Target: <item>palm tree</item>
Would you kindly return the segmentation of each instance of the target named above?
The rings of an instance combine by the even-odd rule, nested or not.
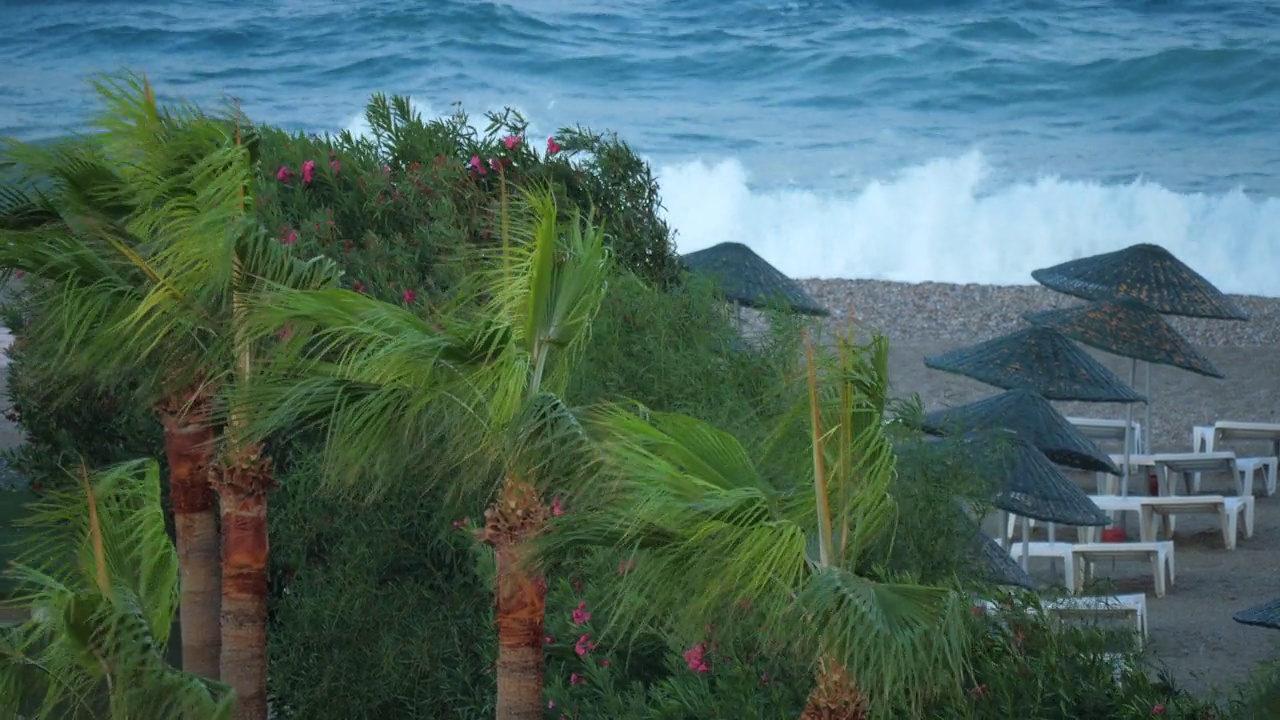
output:
[[[198,523],[178,523],[180,551],[185,540],[199,552],[183,558],[184,590],[216,592],[217,620],[209,617],[207,597],[196,599],[193,635],[220,630],[217,675],[236,690],[235,718],[266,718],[267,491],[275,480],[259,439],[246,431],[249,409],[242,398],[256,373],[262,342],[251,342],[243,324],[246,297],[268,284],[313,289],[331,286],[339,276],[335,264],[323,259],[301,260],[267,236],[252,218],[253,137],[241,115],[209,116],[192,107],[160,108],[147,80],[126,74],[123,79],[97,83],[105,108],[97,123],[100,132],[76,146],[45,151],[14,144],[10,152],[35,178],[54,176],[56,192],[11,195],[7,241],[0,251],[0,263],[50,280],[55,289],[44,306],[66,364],[113,383],[122,375],[142,375],[165,411],[182,410],[165,423],[175,510],[201,492],[201,512],[211,507],[207,494],[211,483],[221,508],[221,564],[203,541],[216,536],[212,519],[202,514]],[[199,652],[201,668],[209,661],[205,652]]]
[[[496,556],[497,718],[542,718],[543,620],[546,587],[526,549],[557,510],[546,492],[575,471],[574,455],[565,443],[583,437],[562,397],[603,295],[610,267],[602,229],[577,211],[563,215],[549,187],[524,191],[511,209],[503,194],[503,246],[483,253],[477,271],[443,310],[426,319],[414,308],[393,305],[348,290],[282,291],[254,302],[250,316],[263,334],[288,324],[301,352],[286,363],[284,354],[273,360],[282,379],[273,393],[258,393],[254,404],[276,408],[273,414],[258,417],[264,428],[289,427],[305,417],[321,417],[330,426],[325,465],[328,481],[370,492],[404,476],[404,468],[435,467],[422,477],[426,482],[451,480],[457,490],[497,489],[478,534]],[[442,447],[442,435],[457,445],[462,462],[451,473],[440,469],[449,459],[431,455]]]
[[[182,580],[180,611],[183,666],[187,670],[216,680],[219,673],[219,541],[216,497],[207,479],[215,432],[209,416],[209,386],[197,375],[136,362],[136,358],[115,352],[105,357],[88,353],[86,347],[113,347],[121,321],[138,311],[158,277],[146,243],[124,227],[143,199],[129,196],[126,181],[100,147],[90,139],[49,146],[32,146],[11,141],[4,144],[2,165],[11,163],[19,176],[14,184],[0,188],[0,267],[27,274],[37,286],[43,320],[29,330],[42,334],[31,341],[59,346],[64,363],[50,370],[64,377],[68,369],[83,371],[84,375],[117,386],[124,375],[139,382],[144,402],[154,408],[164,430],[164,448],[169,467],[169,487]],[[179,367],[195,367],[202,351],[200,339],[192,335],[164,338],[191,361]],[[129,345],[161,341],[149,335]]]
[[[710,623],[729,632],[737,604],[745,602],[771,620],[767,637],[814,663],[817,679],[802,718],[860,718],[887,715],[894,706],[917,709],[927,696],[959,686],[966,642],[956,595],[945,589],[902,582],[881,582],[872,578],[867,549],[891,531],[897,509],[889,492],[896,460],[884,428],[888,344],[881,338],[862,348],[841,337],[833,360],[820,370],[808,340],[807,445],[812,471],[771,478],[734,437],[692,417],[613,404],[594,410],[588,424],[597,440],[601,477],[577,493],[584,505],[540,542],[539,552],[563,551],[567,546],[610,546],[631,555],[630,570],[613,579],[614,623],[623,628],[665,627],[693,639]],[[786,453],[781,432],[760,455]]]
[[[24,590],[19,602],[32,612],[29,621],[0,637],[0,714],[10,718],[37,711],[40,718],[182,718],[213,720],[228,717],[233,697],[224,685],[168,666],[163,655],[178,600],[178,557],[166,531],[161,502],[159,465],[152,459],[125,462],[92,475],[84,467],[73,490],[53,493],[32,507],[32,514],[24,520],[31,533],[23,560],[9,571]]]

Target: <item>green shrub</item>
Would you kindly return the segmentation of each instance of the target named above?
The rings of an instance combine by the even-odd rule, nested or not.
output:
[[[314,493],[305,462],[286,477],[272,498],[273,590],[271,641],[272,693],[289,718],[480,717],[491,710],[494,689],[491,669],[494,636],[488,550],[477,547],[463,528],[453,527],[463,513],[437,498],[420,496],[413,483],[434,468],[411,468],[405,483],[371,503],[356,503]],[[773,385],[767,373],[783,371],[788,363],[732,342],[733,330],[710,289],[696,283],[664,294],[633,277],[618,279],[600,316],[586,357],[587,377],[574,388],[574,400],[584,402],[604,396],[631,396],[661,406],[761,423],[767,411],[758,401]],[[636,693],[637,684],[667,672],[665,646],[634,666],[619,682]],[[569,617],[568,598],[554,592],[547,613]],[[636,356],[662,354],[669,365],[636,366]],[[474,498],[469,510],[476,516],[483,503]],[[717,697],[704,688],[703,704]],[[794,348],[777,356],[794,358]]]
[[[0,307],[0,316],[17,338],[9,351],[9,365],[6,369],[10,404],[6,419],[21,426],[26,439],[24,444],[5,453],[6,459],[17,473],[30,481],[34,489],[66,482],[68,476],[64,469],[79,465],[82,459],[91,467],[102,467],[137,457],[163,458],[162,432],[153,411],[139,403],[127,381],[115,388],[107,388],[67,374],[60,384],[49,380],[57,375],[49,370],[59,365],[55,347],[30,340],[40,334],[41,316],[32,312],[35,295],[44,289],[29,284]],[[37,368],[39,372],[28,372],[28,368]]]
[[[461,110],[449,117],[425,120],[412,109],[407,98],[375,95],[365,109],[372,137],[355,137],[347,130],[336,136],[291,135],[271,128],[260,129],[259,213],[266,227],[304,256],[324,254],[341,262],[350,285],[390,300],[449,291],[466,268],[458,263],[458,249],[495,243],[501,236],[498,211],[504,179],[516,185],[549,181],[564,197],[563,207],[593,208],[604,223],[611,248],[624,266],[649,282],[666,288],[679,284],[684,266],[674,252],[669,229],[661,218],[657,187],[649,167],[613,135],[599,135],[580,128],[562,131],[558,146],[540,150],[527,136],[527,123],[516,113],[489,114],[490,125],[483,135],[476,134]]]
[[[270,693],[279,718],[348,720],[420,717],[492,717],[494,682],[490,667],[495,651],[490,584],[478,570],[473,546],[463,534],[454,531],[439,498],[421,493],[410,481],[396,486],[373,502],[358,503],[317,492],[313,467],[301,463],[283,480],[271,499],[272,579],[271,622],[269,634]]]
[[[1048,720],[1121,720],[1154,717],[1196,719],[1214,716],[1203,714],[1211,708],[1153,678],[1132,631],[1095,626],[1064,625],[1037,608],[1037,599],[1027,593],[1008,593],[997,599],[997,611],[975,604],[971,629],[978,640],[972,649],[964,696],[960,701],[946,700],[928,709],[928,716],[940,720],[993,720],[1014,717]]]
[[[812,673],[795,658],[768,652],[739,633],[723,638],[710,626],[702,637],[682,639],[661,634],[660,629],[624,639],[609,633],[605,584],[591,581],[601,573],[626,573],[628,560],[601,552],[579,567],[590,569],[552,583],[547,604],[546,675],[547,718],[609,718],[613,720],[685,720],[719,718],[738,720],[799,717],[811,687]],[[739,607],[741,623],[763,624],[766,620],[748,607]]]
[[[768,432],[788,405],[780,389],[799,366],[799,321],[778,316],[774,332],[757,348],[741,341],[730,314],[725,312],[712,285],[694,277],[684,286],[660,294],[635,276],[628,274],[613,280],[592,330],[592,343],[570,393],[575,402],[633,399],[655,410],[686,413],[706,420],[729,431],[759,438]]]

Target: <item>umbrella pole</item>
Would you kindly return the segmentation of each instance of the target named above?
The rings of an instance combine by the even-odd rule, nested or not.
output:
[[[1129,486],[1132,444],[1133,444],[1133,403],[1126,403],[1126,411],[1124,433],[1124,461],[1122,478],[1121,497],[1127,497]],[[1134,387],[1137,383],[1137,360],[1133,358],[1131,362],[1130,384]]]
[[[1021,516],[1022,534],[1022,551],[1021,562],[1024,572],[1028,570],[1029,554],[1029,519],[1025,516]]]
[[[1151,443],[1152,441],[1152,421],[1151,398],[1151,372],[1152,364],[1149,362],[1144,362],[1145,378],[1144,394],[1146,398],[1145,402],[1142,449],[1144,453],[1150,454],[1153,452]]]

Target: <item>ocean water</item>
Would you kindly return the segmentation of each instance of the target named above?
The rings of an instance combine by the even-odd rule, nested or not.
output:
[[[322,131],[361,127],[363,106],[373,91],[411,95],[425,114],[447,112],[456,101],[483,125],[483,111],[511,105],[531,120],[538,143],[566,123],[619,131],[658,171],[667,212],[683,253],[728,240],[744,241],[790,276],[1027,284],[1034,268],[1143,241],[1162,244],[1227,291],[1280,297],[1280,3],[1270,0],[635,0],[482,2],[474,0],[281,0],[271,3],[113,0],[0,0],[7,40],[0,47],[0,133],[32,140],[78,129],[93,109],[88,77],[126,65],[147,72],[162,91],[201,103],[235,95],[252,117],[292,128]]]

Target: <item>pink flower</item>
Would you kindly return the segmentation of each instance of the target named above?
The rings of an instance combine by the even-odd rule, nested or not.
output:
[[[282,232],[280,240],[282,244],[291,245],[297,242],[298,236],[297,232],[286,227]]]
[[[618,572],[620,576],[626,576],[630,571],[635,569],[637,562],[636,558],[631,558],[629,559],[623,560],[619,563]]]
[[[552,502],[551,508],[551,512],[553,516],[558,517],[563,515],[564,511],[561,502],[560,498],[554,498]]]
[[[366,293],[366,287],[364,283],[358,280],[353,283],[353,289],[355,292],[363,294]]]
[[[287,324],[277,332],[277,336],[280,341],[284,341],[288,340],[291,335],[291,329]]]
[[[331,160],[329,164],[334,174],[337,174],[340,169],[341,165],[339,161],[335,160]]]
[[[307,160],[302,165],[303,184],[307,185],[311,184],[314,178],[315,164],[314,160]]]
[[[710,668],[706,661],[705,655],[706,647],[705,643],[693,646],[684,653],[684,658],[689,668],[699,673],[709,672]]]
[[[405,304],[412,304],[416,301],[417,297],[416,292],[411,289],[405,289],[402,294],[402,299]]]
[[[1157,704],[1152,707],[1151,715],[1165,715],[1165,706],[1162,704]]]
[[[587,604],[586,601],[582,601],[572,613],[572,620],[573,624],[579,626],[591,620],[591,613],[586,609]]]
[[[292,170],[286,166],[281,165],[276,175],[277,180],[284,183],[289,183],[293,174]]]
[[[553,644],[555,640],[556,639],[552,636],[545,636],[544,639],[544,643],[547,644]]]
[[[383,170],[384,174],[389,175],[391,174],[391,169],[389,165],[384,165]]]
[[[468,525],[469,519],[465,517],[452,523],[454,529],[460,529]]]
[[[547,139],[547,155],[553,155],[559,152],[562,148],[555,140],[553,136]]]
[[[585,684],[586,680],[582,676],[577,673],[572,673],[570,679],[572,685]]]
[[[469,165],[474,173],[478,175],[485,175],[487,171],[479,156],[477,155],[471,158]]]
[[[601,665],[604,667],[609,667],[611,666],[611,662],[610,660],[606,658],[601,661]]]
[[[588,633],[580,636],[580,637],[575,644],[575,651],[577,655],[582,656],[586,655],[595,649],[596,645],[595,643],[589,641],[590,634]]]
[[[554,700],[548,700],[547,707],[549,709],[554,709],[555,705]]]
[[[522,139],[520,136],[511,135],[504,138],[504,143],[507,149],[513,149],[519,145]]]

